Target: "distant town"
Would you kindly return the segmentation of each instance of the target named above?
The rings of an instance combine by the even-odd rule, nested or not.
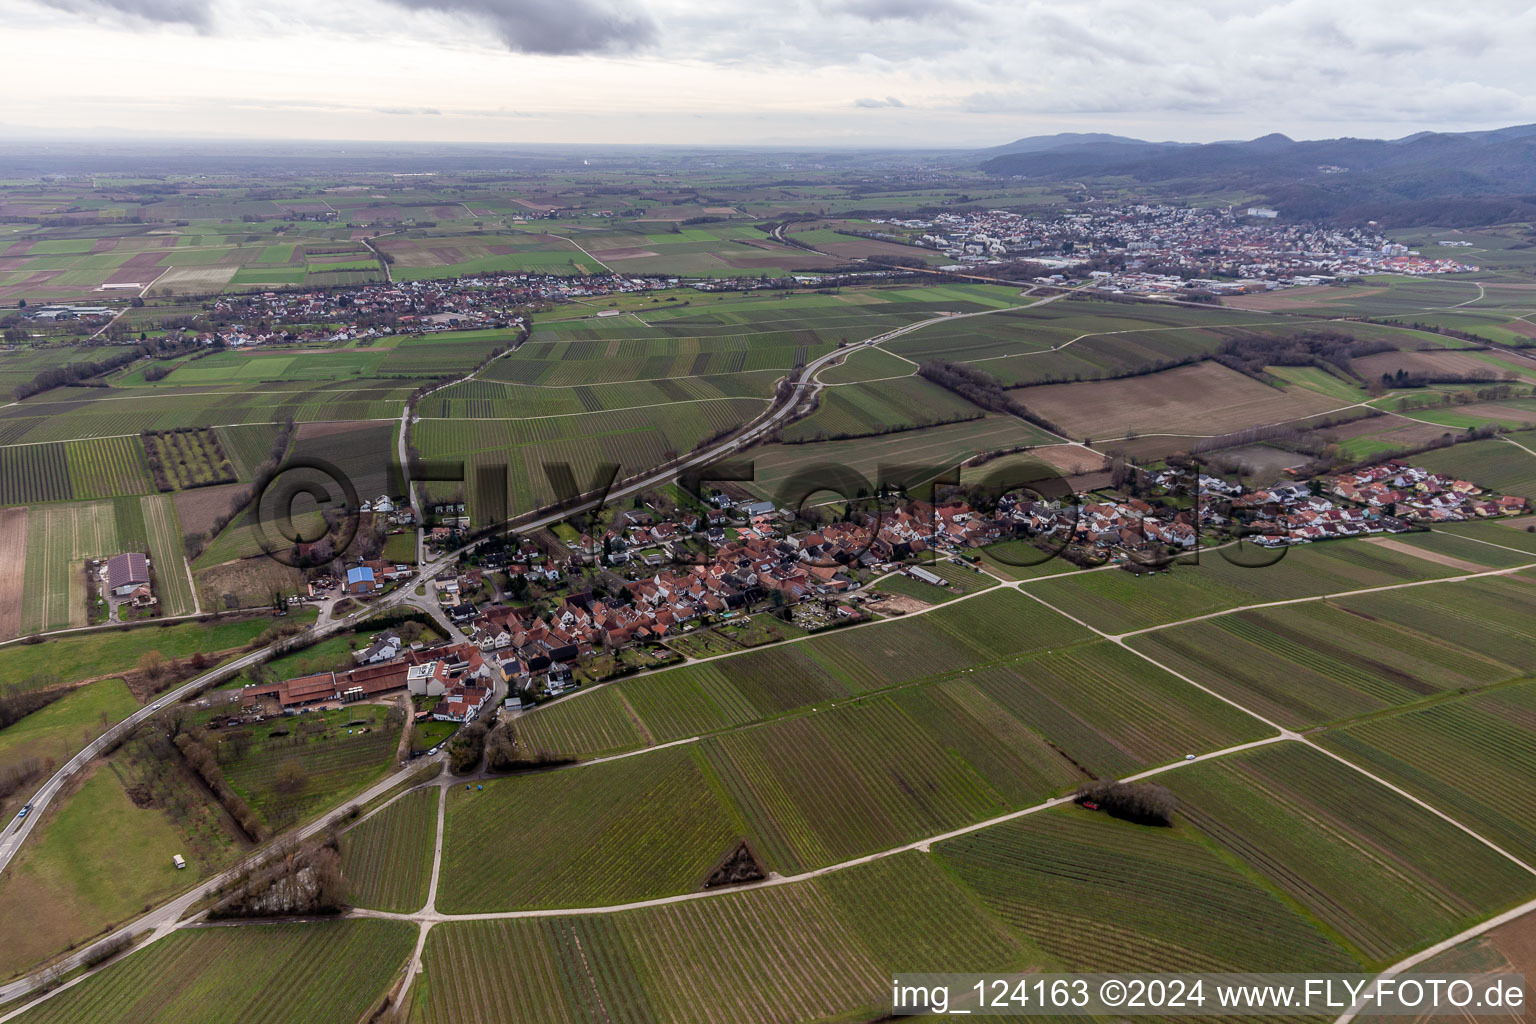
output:
[[[875,218],[870,222],[885,226],[891,238],[942,252],[957,261],[946,269],[962,270],[1023,259],[1056,269],[1058,277],[1083,276],[1107,292],[1151,296],[1165,295],[1193,287],[1219,296],[1319,284],[1380,273],[1426,275],[1477,271],[1479,267],[1447,259],[1430,259],[1369,229],[1321,229],[1277,222],[1275,210],[1264,208],[1225,209],[1136,204],[1098,208],[1040,219],[1005,210],[942,213],[930,218]]]

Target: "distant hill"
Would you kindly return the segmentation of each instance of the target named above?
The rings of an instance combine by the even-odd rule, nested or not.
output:
[[[1297,141],[1276,133],[1248,141],[1190,145],[1149,144],[1135,140],[1080,142],[1031,151],[1002,153],[980,160],[980,168],[998,176],[1082,180],[1114,175],[1171,192],[1240,188],[1265,196],[1288,220],[1377,220],[1398,225],[1440,223],[1477,224],[1536,216],[1536,125],[1521,125],[1490,131],[1459,133],[1422,132],[1396,140],[1341,139]]]
[[[1067,132],[1050,135],[1040,135],[1021,138],[1007,144],[978,151],[977,158],[989,158],[1007,155],[1036,153],[1059,149],[1066,146],[1112,143],[1142,146],[1156,145],[1139,139],[1102,133],[1085,133]]]

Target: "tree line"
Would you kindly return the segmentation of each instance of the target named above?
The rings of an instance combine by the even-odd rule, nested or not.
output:
[[[1173,793],[1163,786],[1147,782],[1127,783],[1111,779],[1101,779],[1081,784],[1076,791],[1074,802],[1081,806],[1091,804],[1115,817],[1142,825],[1171,826],[1178,801]]]
[[[249,805],[228,783],[213,751],[206,743],[202,733],[177,732],[171,739],[188,764],[206,784],[217,799],[251,841],[259,841],[265,836],[265,828]]]
[[[1343,374],[1355,380],[1360,380],[1352,365],[1353,359],[1382,352],[1397,351],[1397,347],[1385,341],[1362,341],[1345,334],[1331,331],[1307,331],[1283,337],[1257,335],[1230,339],[1219,345],[1214,358],[1229,368],[1268,383],[1274,382],[1265,372],[1265,366],[1313,366],[1336,375]]]
[[[1033,412],[1010,395],[1000,380],[967,364],[944,361],[931,361],[922,364],[917,372],[921,377],[948,390],[980,408],[1017,417],[1058,435],[1066,436],[1066,432],[1053,422]]]

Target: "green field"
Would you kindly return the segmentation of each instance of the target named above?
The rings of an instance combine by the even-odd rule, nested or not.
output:
[[[229,425],[270,425],[291,417],[299,423],[330,421],[398,420],[403,402],[419,381],[416,371],[425,377],[436,368],[429,357],[402,368],[402,373],[381,379],[355,375],[347,370],[317,372],[312,378],[294,373],[294,379],[264,382],[259,378],[231,378],[219,369],[210,382],[179,386],[171,382],[176,374],[148,387],[56,389],[0,409],[0,443],[11,445],[107,437],[149,431]]]
[[[154,489],[144,451],[138,439],[133,437],[115,437],[84,441],[67,442],[64,446],[70,473],[72,495],[76,500],[146,493]]]
[[[210,654],[243,647],[279,621],[266,615],[238,620],[146,626],[101,631],[79,636],[51,638],[40,644],[13,644],[0,648],[0,678],[15,682],[31,681],[35,686],[74,682],[133,669],[145,652],[153,650],[170,659],[180,659],[200,652]],[[314,612],[305,610],[307,618],[299,617],[300,622],[312,617]]]
[[[244,727],[253,739],[245,753],[238,753],[228,732],[217,734],[219,761],[230,784],[270,826],[277,828],[301,821],[327,807],[334,806],[381,776],[392,761],[399,737],[399,728],[386,726],[387,709],[378,705],[360,705],[335,711],[313,713]],[[290,761],[298,763],[304,780],[296,791],[283,791],[280,776],[281,766]]]
[[[595,756],[648,745],[632,718],[627,701],[618,685],[606,685],[598,689],[580,692],[518,719],[516,725],[519,742],[530,751],[558,755],[582,754]]]
[[[1456,690],[1483,686],[1536,672],[1536,651],[1531,646],[1527,624],[1536,609],[1536,587],[1510,577],[1425,586],[1231,614],[1133,637],[1132,646],[1257,712],[1294,728],[1376,712]]]
[[[1230,563],[1221,551],[1200,551],[1198,564],[1176,564],[1167,572],[1141,575],[1117,570],[1062,574],[1030,584],[1029,589],[1053,607],[1114,635],[1237,607],[1459,575],[1466,571],[1358,540],[1341,540],[1283,549],[1275,563],[1252,567]],[[1261,560],[1273,559],[1278,552],[1258,552]]]
[[[426,1024],[497,1020],[519,1024],[574,1024],[589,1020],[689,1022],[693,1024],[793,1024],[800,1021],[869,1019],[889,1008],[890,974],[896,970],[1014,970],[1038,962],[1027,946],[980,910],[974,898],[927,857],[909,854],[867,864],[809,883],[724,894],[706,899],[608,915],[446,923],[431,930],[424,955],[425,977],[417,986],[411,1021]]]
[[[1409,790],[1524,860],[1536,861],[1536,735],[1528,725],[1536,711],[1536,683],[1529,682],[1447,700],[1331,730],[1322,736],[1324,745],[1363,767]]]
[[[904,358],[896,356],[882,348],[865,348],[857,350],[846,356],[842,363],[824,370],[819,376],[820,380],[829,385],[836,385],[892,377],[909,376],[916,373],[917,366]]]
[[[347,884],[348,902],[354,906],[405,913],[421,910],[427,899],[437,827],[439,788],[428,786],[408,793],[343,835],[341,843],[342,865]]]
[[[66,501],[73,497],[72,478],[64,446],[57,443],[0,448],[0,504],[28,504],[53,501]]]
[[[682,731],[709,722],[722,731],[699,742],[707,785],[694,778],[694,747],[672,748],[498,785],[493,800],[481,792],[455,793],[455,802],[476,810],[458,875],[472,878],[467,865],[505,856],[515,860],[491,879],[476,878],[472,910],[513,905],[574,905],[580,893],[599,905],[657,895],[644,882],[662,876],[671,892],[688,892],[734,837],[746,836],[769,867],[789,875],[910,842],[1042,801],[1091,776],[1119,775],[1273,734],[1254,719],[1110,644],[1097,643],[1007,658],[992,667],[952,668],[938,679],[859,698],[821,693],[816,708],[733,729],[717,716],[723,707],[736,708],[739,726],[754,712],[739,694],[748,677],[740,670],[701,678],[699,670],[735,662],[750,663],[766,677],[794,678],[812,663],[802,651],[812,640],[633,680],[522,717],[517,729],[563,707],[573,708],[613,692],[603,711]],[[658,853],[686,831],[674,819],[717,829],[688,856]],[[669,872],[629,879],[621,868],[639,857],[659,856]],[[670,678],[665,694],[666,720],[634,686]],[[529,822],[529,834],[497,852],[507,821]],[[595,829],[601,834],[575,842],[582,855],[572,858],[566,838]],[[732,705],[722,699],[721,684],[737,686]],[[899,625],[904,628],[938,616],[938,612]],[[569,862],[541,867],[556,855]]]
[[[83,686],[0,731],[0,770],[30,758],[63,764],[88,742],[103,731],[103,722],[116,723],[138,709],[139,705],[121,679],[113,678]]]
[[[602,465],[618,465],[620,478],[651,468],[753,420],[767,408],[764,398],[722,398],[704,401],[672,401],[652,406],[525,419],[423,419],[412,428],[412,440],[427,457],[464,461],[473,518],[486,515],[491,496],[479,496],[477,466],[505,466],[512,511],[524,511],[550,503],[558,497],[550,478],[557,463],[569,466],[580,486],[586,488]],[[456,484],[445,487],[462,490],[466,488]]]
[[[1536,878],[1452,825],[1318,751],[1291,742],[1204,763],[1166,776],[1165,783],[1179,796],[1182,814],[1296,901],[1369,965],[1382,966],[1536,894]]]
[[[112,500],[32,508],[27,517],[27,550],[24,581],[28,598],[22,609],[21,630],[22,634],[87,625],[86,560],[105,558],[122,552],[119,536],[117,508]]]
[[[1034,943],[1057,969],[1071,971],[1243,971],[1261,964],[1272,970],[1357,970],[1357,961],[1262,880],[1235,864],[1190,828],[1162,829],[1134,825],[1078,809],[1039,813],[936,845],[933,853],[964,883],[976,891],[987,908]]]
[[[787,872],[821,866],[915,840],[1040,801],[1092,775],[1113,776],[1271,734],[1264,726],[1113,647],[1095,645],[963,674],[962,678],[895,691],[888,697],[863,700],[705,739],[703,748],[726,789],[741,808],[770,865]]]
[[[608,905],[699,890],[710,872],[745,834],[738,816],[710,781],[709,768],[692,747],[678,747],[599,765],[493,781],[483,790],[449,790],[444,859],[437,909],[451,913],[544,907]]]
[[[382,556],[385,560],[398,564],[405,564],[414,565],[416,561],[416,537],[414,531],[409,533],[391,534],[386,538]]]
[[[173,502],[169,495],[147,495],[139,499],[147,535],[147,549],[153,568],[156,595],[160,602],[159,610],[162,615],[172,616],[193,614],[196,609],[191,580],[183,552],[182,537]]]
[[[815,413],[783,429],[779,434],[785,442],[801,442],[877,435],[939,424],[981,419],[986,412],[941,387],[918,377],[903,377],[897,380],[840,385],[823,390]]]
[[[840,476],[863,481],[858,485],[873,495],[879,486],[882,466],[892,475],[897,468],[904,470],[903,478],[890,480],[913,489],[950,471],[981,452],[1056,442],[1060,440],[1038,427],[1014,417],[987,415],[981,419],[909,430],[877,437],[796,444],[765,444],[752,450],[756,479],[749,485],[754,492],[785,507],[796,507],[805,496],[805,486],[797,481],[809,470],[830,464],[839,467]],[[823,492],[818,499],[834,497]],[[856,498],[857,493],[841,497]]]
[[[246,1024],[257,1020],[271,1024],[353,1024],[371,1011],[412,949],[416,931],[410,924],[392,921],[354,920],[182,930],[158,941],[18,1019],[28,1024]]]
[[[238,426],[221,427],[216,430],[223,448],[234,463],[239,477],[243,479],[250,479],[258,467],[268,456],[272,444],[276,437],[278,428],[271,424],[250,424]]]
[[[173,822],[162,809],[136,807],[112,766],[101,766],[91,773],[79,790],[50,815],[38,838],[23,846],[0,883],[0,913],[9,921],[29,920],[28,928],[7,928],[0,937],[0,974],[11,974],[99,933],[105,926],[122,923],[141,914],[144,905],[164,898],[211,875],[223,865],[221,858],[206,859],[192,850],[188,829]],[[189,868],[178,872],[171,859],[176,853],[186,856]],[[111,843],[100,842],[101,836],[111,836]]]

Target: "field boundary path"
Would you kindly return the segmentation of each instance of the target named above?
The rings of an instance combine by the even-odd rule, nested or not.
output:
[[[572,238],[560,235],[550,234],[549,237],[559,238],[566,241],[608,273],[618,273],[601,260],[596,257],[584,247]]]

